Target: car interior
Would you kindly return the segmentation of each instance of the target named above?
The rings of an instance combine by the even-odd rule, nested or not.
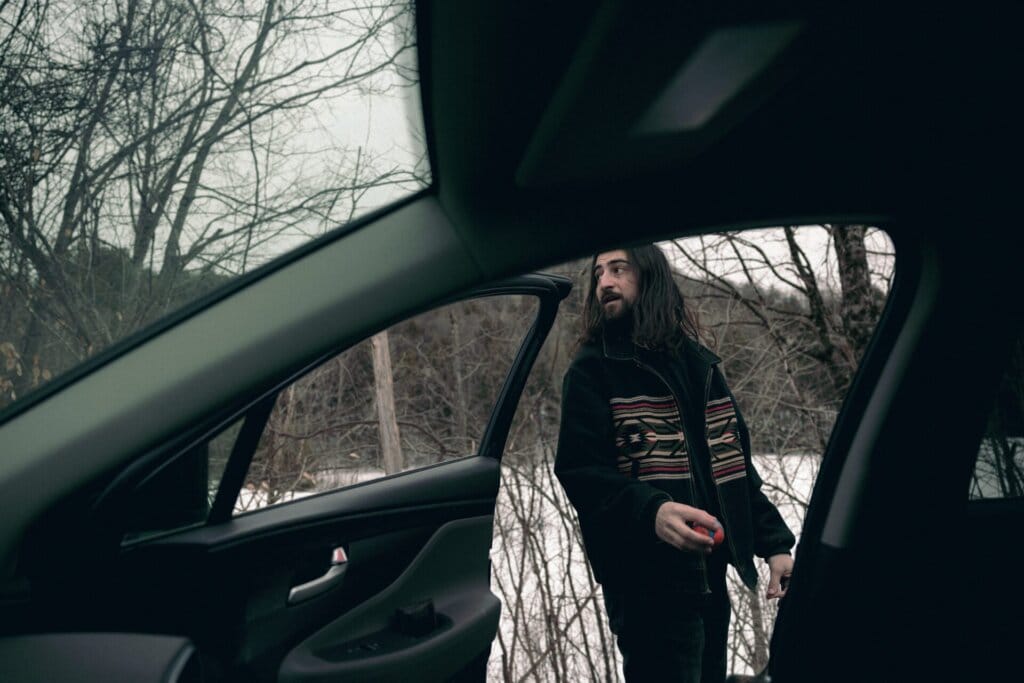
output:
[[[504,452],[519,395],[572,282],[543,269],[609,248],[725,230],[825,222],[879,225],[891,237],[898,258],[891,293],[828,442],[796,553],[793,582],[779,608],[767,674],[772,681],[887,680],[999,680],[1020,678],[1016,646],[1024,629],[1024,593],[1016,589],[1024,491],[971,494],[978,453],[996,414],[1011,439],[1024,437],[1021,397],[1019,263],[1011,200],[1017,196],[1021,107],[1009,90],[1021,73],[1020,6],[901,7],[800,2],[423,2],[415,3],[417,59],[431,181],[426,188],[275,259],[97,356],[0,415],[0,681],[337,681],[484,680],[502,606],[489,584],[493,519]],[[284,389],[338,353],[393,325],[443,305],[503,295],[536,301],[476,442],[452,459],[239,515],[233,513],[262,434]],[[212,503],[184,483],[197,473],[205,482],[216,450],[220,464]]]

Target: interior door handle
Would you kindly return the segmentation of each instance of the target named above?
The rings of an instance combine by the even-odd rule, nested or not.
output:
[[[293,605],[309,599],[321,594],[337,584],[342,580],[347,570],[347,555],[341,546],[332,551],[331,565],[325,574],[312,580],[293,587],[289,590],[288,604]]]

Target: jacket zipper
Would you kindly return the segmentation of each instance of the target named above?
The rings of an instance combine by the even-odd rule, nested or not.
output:
[[[698,498],[693,480],[695,473],[690,455],[690,448],[685,438],[685,421],[682,405],[669,382],[654,368],[646,365],[638,359],[634,359],[637,366],[654,374],[665,386],[669,391],[676,405],[680,421],[680,427],[683,431],[688,470],[690,475],[687,480],[691,491],[692,501],[696,502]],[[706,560],[703,554],[698,554],[699,565],[701,576],[703,594],[710,594],[710,589],[707,574]],[[707,384],[705,394],[709,392],[711,385]],[[707,434],[707,427],[705,418],[705,441]]]
[[[720,490],[714,475],[714,455],[711,451],[709,440],[709,428],[707,424],[707,406],[714,365],[710,365],[707,372],[707,376],[705,382],[705,388],[703,405],[704,415],[704,439],[706,444],[708,444],[709,462],[712,486],[719,503],[719,508],[722,518],[721,522],[725,527],[726,517],[726,509],[721,496]],[[739,566],[739,560],[733,544],[732,534],[730,530],[726,529],[725,536],[733,559]],[[735,401],[730,392],[729,395],[733,405],[733,411],[737,410]]]

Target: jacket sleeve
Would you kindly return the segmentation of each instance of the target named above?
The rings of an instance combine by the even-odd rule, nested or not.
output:
[[[749,493],[754,533],[753,546],[755,555],[765,559],[778,554],[790,553],[797,540],[783,519],[778,509],[768,498],[762,490],[763,481],[759,475],[752,461],[749,432],[737,406],[736,412],[741,438],[741,444],[746,455],[747,482],[750,489]]]
[[[643,534],[655,539],[654,521],[658,507],[672,497],[647,483],[625,477],[616,468],[617,451],[609,401],[595,376],[574,363],[566,373],[563,383],[561,421],[555,463],[555,472],[569,499],[583,522],[606,524],[607,529],[620,529],[627,533]]]

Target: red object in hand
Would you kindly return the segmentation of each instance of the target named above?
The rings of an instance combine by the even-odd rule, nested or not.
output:
[[[724,530],[720,527],[712,532],[711,530],[695,523],[692,528],[699,533],[708,535],[712,539],[715,546],[720,545],[724,540]]]

